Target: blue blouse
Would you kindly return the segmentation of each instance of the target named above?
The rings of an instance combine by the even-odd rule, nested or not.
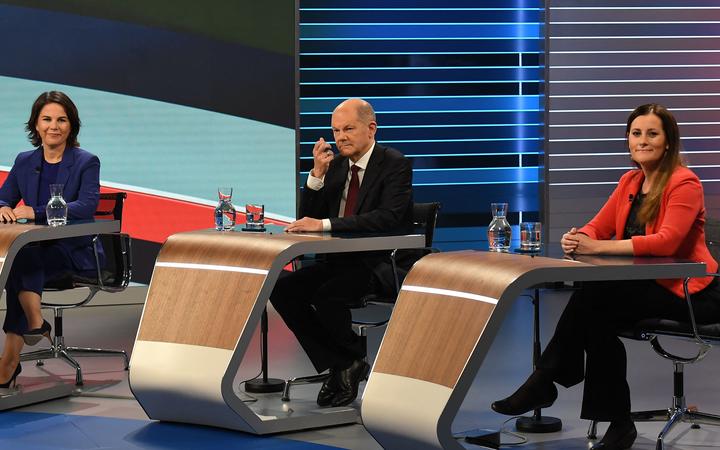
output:
[[[50,190],[49,185],[56,183],[60,162],[54,163],[48,163],[43,157],[40,172],[37,201],[37,205],[28,205],[33,207],[35,215],[35,222],[43,222],[46,218],[46,206],[50,198]]]

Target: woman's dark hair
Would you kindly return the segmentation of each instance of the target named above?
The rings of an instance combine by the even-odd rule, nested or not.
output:
[[[36,125],[39,118],[40,112],[44,106],[50,103],[57,103],[63,107],[70,123],[70,132],[67,141],[67,145],[71,147],[78,147],[80,143],[76,140],[80,130],[81,124],[77,108],[70,98],[62,92],[58,91],[51,91],[41,94],[35,101],[32,107],[30,117],[26,125],[26,130],[28,133],[28,137],[33,146],[40,146],[42,142],[40,137],[36,129]]]
[[[680,153],[681,146],[679,129],[676,119],[664,106],[652,103],[639,106],[628,117],[626,129],[626,139],[629,138],[632,123],[637,117],[652,114],[660,118],[666,139],[666,149],[658,167],[658,174],[640,209],[638,216],[639,220],[644,223],[649,223],[655,220],[659,211],[663,191],[667,184],[674,170],[679,166],[684,166]],[[639,168],[639,163],[632,161]]]

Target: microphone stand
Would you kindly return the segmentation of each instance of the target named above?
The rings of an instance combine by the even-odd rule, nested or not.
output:
[[[261,319],[261,361],[262,377],[251,380],[245,382],[245,391],[253,393],[266,393],[279,392],[283,391],[284,385],[284,380],[273,378],[268,378],[268,343],[267,339],[268,333],[268,322],[267,307],[264,307]]]
[[[516,420],[516,429],[521,432],[534,433],[546,433],[560,431],[562,428],[562,421],[558,418],[547,416],[542,416],[540,408],[534,410],[533,416],[529,417],[524,416],[520,417]],[[533,369],[535,370],[541,354],[541,349],[539,323],[539,289],[535,288],[532,300],[534,312],[533,329],[534,333],[533,340]]]

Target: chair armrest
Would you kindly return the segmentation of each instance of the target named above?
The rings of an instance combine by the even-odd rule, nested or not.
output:
[[[711,344],[701,337],[699,333],[693,307],[692,300],[688,287],[690,277],[686,277],[683,282],[683,289],[689,313],[690,321],[692,327],[692,331],[694,335],[696,342],[702,346],[710,346]],[[720,274],[716,273],[710,273],[705,276],[711,276],[718,277]]]

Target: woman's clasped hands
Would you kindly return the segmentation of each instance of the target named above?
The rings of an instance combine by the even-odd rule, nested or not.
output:
[[[32,207],[23,205],[22,206],[18,206],[14,209],[8,206],[4,206],[0,208],[0,221],[4,223],[16,222],[20,219],[30,220],[34,219],[34,211]]]
[[[603,241],[593,239],[585,234],[579,233],[576,227],[572,227],[567,233],[564,233],[560,241],[562,250],[566,254],[595,254],[601,252],[600,246]]]

